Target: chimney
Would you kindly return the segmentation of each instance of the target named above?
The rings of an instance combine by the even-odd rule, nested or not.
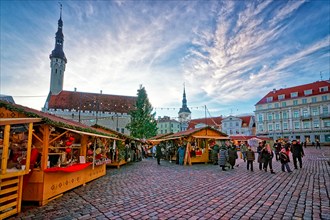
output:
[[[274,87],[273,91],[274,95],[276,93],[276,89]]]
[[[102,94],[102,90],[100,90],[100,94]]]
[[[74,86],[74,92],[78,91],[77,90],[76,86],[75,88]]]

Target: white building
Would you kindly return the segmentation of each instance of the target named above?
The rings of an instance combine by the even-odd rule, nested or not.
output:
[[[257,135],[264,135],[272,138],[275,140],[279,138],[297,139],[304,142],[316,142],[317,139],[321,142],[330,142],[330,102],[329,81],[319,81],[312,83],[294,87],[271,91],[258,102],[255,106],[256,108],[255,113],[256,117]]]
[[[163,118],[159,117],[157,120],[157,125],[158,131],[157,129],[157,134],[178,133],[177,132],[181,131],[181,126],[180,122],[170,118],[171,117],[165,116]]]

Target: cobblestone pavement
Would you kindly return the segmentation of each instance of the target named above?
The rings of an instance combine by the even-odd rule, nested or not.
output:
[[[181,166],[161,160],[161,165],[157,165],[156,159],[147,159],[143,161],[126,165],[119,169],[107,169],[107,175],[66,193],[61,197],[49,203],[45,206],[32,208],[22,207],[24,211],[12,219],[136,219],[268,219],[330,219],[330,208],[329,204],[330,184],[329,169],[330,147],[323,147],[320,151],[310,147],[304,150],[306,155],[303,159],[303,168],[289,173],[281,171],[279,162],[272,161],[276,174],[257,170],[257,163],[254,163],[254,172],[246,171],[246,164],[240,159],[236,162],[240,165],[229,171],[221,171],[219,166],[203,164],[195,164],[191,166]],[[292,161],[289,167],[293,168]]]

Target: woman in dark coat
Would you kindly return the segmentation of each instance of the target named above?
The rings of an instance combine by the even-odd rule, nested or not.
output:
[[[236,159],[238,159],[238,156],[236,147],[233,145],[229,147],[228,152],[228,161],[232,169],[234,169],[234,166],[236,162]]]
[[[222,146],[219,151],[219,162],[218,162],[220,167],[222,167],[222,170],[225,171],[226,169],[225,170],[226,163],[228,159],[228,148],[226,146]]]

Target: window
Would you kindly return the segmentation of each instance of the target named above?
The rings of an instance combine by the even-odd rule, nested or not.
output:
[[[291,98],[299,97],[298,96],[298,92],[295,92],[291,93]]]
[[[272,102],[273,101],[273,97],[267,97],[266,100],[268,102]]]
[[[271,131],[273,130],[273,125],[272,124],[268,124],[268,130]]]
[[[322,101],[327,101],[327,96],[325,95],[323,96],[322,97]]]
[[[231,121],[229,126],[232,127],[232,123]]]
[[[279,108],[279,103],[275,103],[275,108]]]
[[[312,89],[308,90],[306,90],[304,91],[304,95],[311,95],[312,93]]]
[[[282,113],[283,115],[283,119],[287,119],[288,118],[287,113],[288,112],[284,112]]]
[[[328,87],[327,86],[325,87],[320,87],[319,90],[320,92],[324,92],[328,91]]]
[[[303,122],[303,128],[305,129],[309,129],[310,127],[310,122]]]
[[[281,100],[285,99],[285,95],[283,94],[282,94],[278,96],[278,99]]]
[[[293,105],[298,105],[298,100],[293,100]]]
[[[293,114],[293,118],[299,118],[299,110],[294,110]]]
[[[282,107],[286,107],[286,102],[282,102]]]
[[[294,122],[294,129],[298,130],[299,128],[300,130],[300,123],[298,122]]]
[[[263,124],[259,124],[258,129],[260,130],[258,131],[263,131],[264,129],[263,128]]]
[[[276,130],[280,130],[280,125],[277,123],[275,126],[275,128]]]
[[[319,115],[318,108],[312,108],[312,115],[315,116]]]
[[[302,115],[305,117],[309,116],[308,111],[307,109],[303,109]]]
[[[126,129],[122,128],[121,129],[121,133],[124,133],[124,130]]]
[[[278,120],[280,119],[280,114],[279,113],[275,113],[275,119]]]
[[[263,120],[263,114],[259,114],[258,117],[259,122],[262,122]]]
[[[330,127],[330,120],[325,120],[324,123],[324,127]]]
[[[283,123],[283,128],[284,130],[288,130],[288,123],[286,122]]]
[[[327,106],[323,106],[322,109],[323,114],[326,115],[329,113],[328,108]]]
[[[224,127],[227,127],[227,123],[224,123]]]
[[[272,113],[268,113],[268,120],[272,120]]]
[[[302,104],[307,104],[307,99],[302,99]]]
[[[312,97],[312,101],[311,99],[312,103],[316,103],[317,101],[317,97]]]
[[[258,110],[262,110],[263,108],[261,104],[259,107],[258,105]]]
[[[238,121],[237,123],[236,121],[236,127],[240,126],[239,125]]]
[[[270,109],[272,108],[272,104],[268,104],[267,108],[268,106],[268,109]]]
[[[319,128],[319,120],[315,120],[313,123],[313,127],[315,128]]]

